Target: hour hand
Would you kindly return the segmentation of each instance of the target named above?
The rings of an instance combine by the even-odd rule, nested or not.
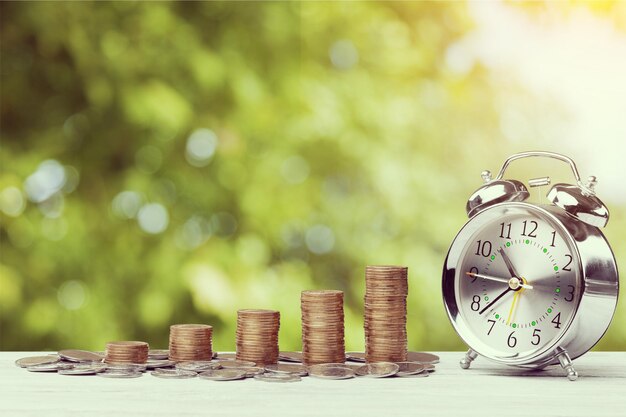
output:
[[[519,279],[521,278],[520,276],[513,265],[510,259],[506,253],[503,249],[499,249],[500,255],[501,253],[502,258],[505,263],[508,270],[511,275],[511,277],[514,277]]]

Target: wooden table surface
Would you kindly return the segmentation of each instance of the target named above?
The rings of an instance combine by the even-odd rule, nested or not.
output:
[[[56,374],[32,373],[16,366],[13,361],[22,357],[38,355],[42,352],[0,352],[0,416],[121,416],[164,416],[213,415],[236,416],[351,416],[478,416],[495,415],[507,417],[520,416],[621,416],[626,415],[626,352],[589,353],[574,362],[580,376],[577,382],[569,382],[559,367],[536,372],[503,367],[478,357],[470,370],[461,370],[458,364],[462,352],[440,352],[441,362],[428,378],[392,378],[380,379],[360,378],[338,381],[307,378],[295,383],[267,383],[251,379],[239,381],[219,382],[199,379],[167,380],[154,377],[148,374],[136,379],[110,379],[91,376],[65,376]]]

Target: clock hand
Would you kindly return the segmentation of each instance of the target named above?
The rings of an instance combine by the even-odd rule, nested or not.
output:
[[[479,274],[470,272],[466,272],[466,275],[472,277],[476,277],[497,282],[506,283],[514,290],[520,287],[527,289],[533,289],[533,285],[524,284],[518,277],[513,277],[510,279],[495,277],[487,275]]]
[[[521,290],[520,292],[516,292],[516,293],[513,298],[513,300],[509,313],[506,323],[508,325],[510,322],[516,307],[518,303],[519,297],[521,293]]]
[[[508,270],[510,273],[512,277],[521,278],[521,277],[516,270],[512,263],[510,259],[503,249],[501,248],[499,251],[502,257],[502,258],[506,265]]]
[[[500,294],[482,309],[479,313],[479,315],[481,315],[488,309],[505,295],[511,291],[514,291],[509,287]]]

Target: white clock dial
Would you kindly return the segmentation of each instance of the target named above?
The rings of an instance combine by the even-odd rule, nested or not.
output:
[[[578,269],[579,264],[576,252],[570,247],[562,229],[539,217],[516,214],[494,219],[475,233],[466,244],[457,268],[456,287],[456,302],[467,326],[488,353],[495,357],[506,358],[519,358],[528,356],[552,344],[563,332],[574,315],[581,291]]]

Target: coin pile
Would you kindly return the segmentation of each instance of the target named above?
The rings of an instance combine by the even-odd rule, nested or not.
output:
[[[367,362],[403,362],[407,360],[407,338],[406,325],[407,307],[406,300],[408,293],[408,268],[397,266],[367,266],[365,275],[366,279],[364,326],[365,336],[365,358]]]
[[[212,326],[201,324],[179,324],[170,326],[169,347],[169,359],[173,361],[188,361],[211,360],[213,355],[212,348]]]
[[[278,360],[279,349],[278,342],[278,336],[280,324],[280,314],[278,311],[257,309],[244,309],[238,310],[237,317],[236,342],[236,359],[242,361],[248,361],[259,365],[276,364]]]
[[[343,292],[336,290],[313,290],[301,292],[302,342],[303,364],[308,365],[327,363],[345,363],[344,325]]]
[[[149,347],[148,343],[139,341],[117,341],[113,342],[106,343],[105,362],[110,363],[127,363],[140,364],[147,363]]]

